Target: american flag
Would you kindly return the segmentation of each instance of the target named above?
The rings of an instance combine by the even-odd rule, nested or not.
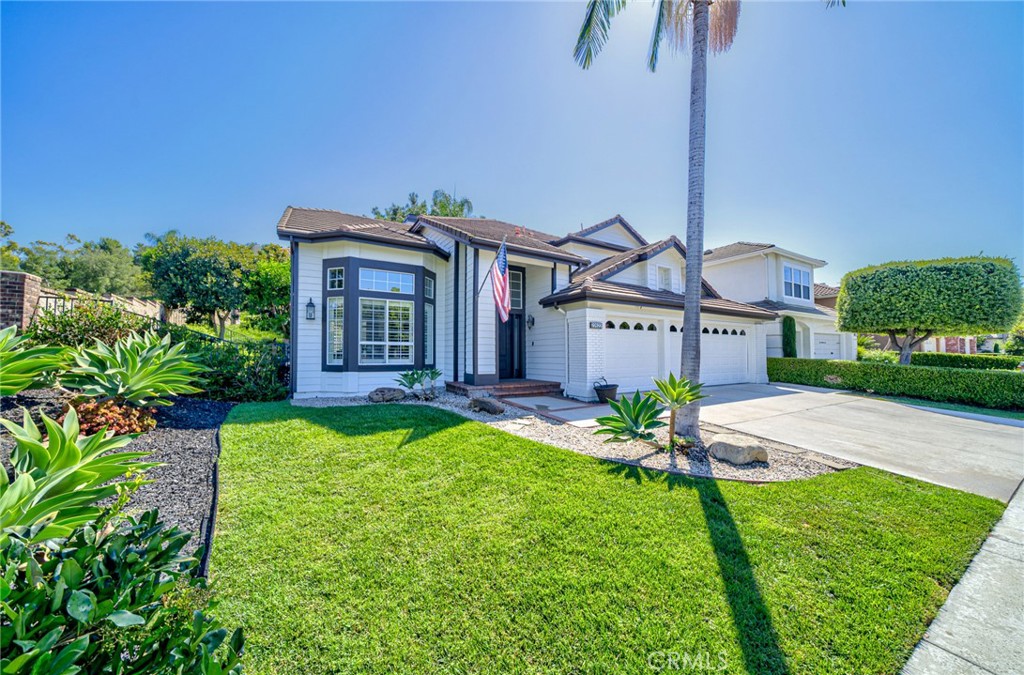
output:
[[[499,317],[502,323],[507,322],[511,309],[507,255],[505,243],[503,239],[491,271],[493,296],[495,301]]]

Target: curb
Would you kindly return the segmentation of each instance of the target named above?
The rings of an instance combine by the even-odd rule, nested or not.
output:
[[[214,459],[211,478],[212,493],[210,511],[204,519],[202,539],[203,553],[196,574],[204,579],[208,577],[210,557],[212,549],[219,494],[219,457],[221,452],[220,433],[219,425],[213,437]]]

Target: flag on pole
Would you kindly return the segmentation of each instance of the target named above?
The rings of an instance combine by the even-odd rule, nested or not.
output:
[[[492,286],[493,295],[499,317],[502,323],[508,322],[511,307],[507,255],[504,238],[499,249],[491,270]]]

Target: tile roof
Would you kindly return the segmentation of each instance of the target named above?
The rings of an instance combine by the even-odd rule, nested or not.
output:
[[[603,279],[640,260],[646,259],[664,251],[673,246],[677,246],[685,258],[685,248],[676,237],[672,236],[667,239],[648,244],[643,246],[618,253],[603,259],[589,266],[576,271],[572,276],[573,280],[586,278]]]
[[[380,220],[331,210],[295,207],[289,206],[284,212],[277,226],[278,237],[294,237],[313,240],[317,239],[342,238],[360,239],[407,247],[419,248],[443,253],[435,244],[421,235],[410,232],[407,224]]]
[[[820,283],[814,283],[814,298],[824,298],[837,297],[840,289],[831,285]]]
[[[635,285],[597,280],[589,277],[578,281],[541,299],[540,304],[545,306],[587,299],[616,301],[639,305],[648,305],[683,309],[685,302],[685,295]],[[759,307],[720,298],[701,298],[702,312],[762,319],[773,319],[777,315],[773,312]]]
[[[704,254],[704,262],[712,262],[767,249],[774,248],[774,244],[747,242],[737,242],[719,247],[706,250]]]
[[[751,303],[754,306],[775,312],[779,312],[783,311],[801,313],[816,316],[823,318],[834,318],[837,316],[834,310],[820,305],[808,306],[791,304],[777,301],[764,300]]]
[[[528,228],[489,218],[460,218],[423,215],[413,224],[412,232],[419,232],[424,224],[433,226],[441,230],[467,240],[474,245],[482,244],[497,247],[505,237],[507,249],[511,252],[520,252],[580,264],[589,264],[589,259],[572,253],[550,243],[557,238],[552,235]]]
[[[563,243],[571,238],[578,237],[600,241],[598,238],[587,236],[614,224],[619,224],[637,240],[642,245],[648,245],[647,240],[620,215],[616,214],[615,216],[580,230],[572,232],[552,243]]]

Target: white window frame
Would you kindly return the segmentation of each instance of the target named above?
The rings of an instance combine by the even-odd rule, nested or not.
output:
[[[424,366],[433,366],[435,363],[435,356],[434,352],[435,348],[435,307],[433,303],[424,303]]]
[[[344,295],[326,297],[326,357],[325,361],[327,365],[344,365]],[[335,310],[338,310],[338,316],[335,315]],[[337,336],[332,335],[337,331]]]
[[[525,276],[521,270],[509,270],[509,284],[510,308],[516,310],[520,310],[524,308],[525,292]],[[519,293],[518,302],[513,288],[512,279],[515,274],[519,281]]]
[[[415,363],[416,347],[415,322],[415,302],[411,300],[404,300],[370,297],[359,297],[359,318],[358,322],[359,338],[359,347],[358,364],[364,366],[410,365]],[[367,303],[383,303],[385,320],[383,340],[365,340],[363,332],[364,320],[364,309]],[[408,306],[409,310],[409,325],[408,332],[409,340],[391,340],[390,312],[392,305]],[[384,346],[384,360],[366,360],[363,355],[363,349],[365,345],[374,346]],[[409,347],[409,358],[391,358],[390,353],[390,347]]]
[[[658,289],[671,292],[673,291],[673,286],[672,271],[670,267],[661,265],[656,265],[656,281]],[[662,274],[667,274],[668,280],[667,286],[663,283]]]
[[[424,297],[431,300],[435,299],[435,280],[428,276],[424,276]]]
[[[327,290],[331,291],[340,290],[344,290],[345,274],[345,267],[333,267],[327,269]],[[340,275],[333,280],[331,276],[332,272],[340,272]],[[338,281],[340,281],[340,285],[331,285]]]
[[[813,278],[810,269],[787,263],[783,263],[783,282],[782,289],[784,297],[805,301],[813,302]],[[787,292],[786,283],[790,284],[790,292]],[[788,271],[790,278],[787,282],[786,275]],[[801,289],[805,289],[806,295],[804,293]]]
[[[392,293],[406,295],[415,295],[415,273],[381,269],[370,267],[360,267],[358,275],[358,287],[360,291]],[[397,282],[397,291],[393,280]],[[408,281],[408,290],[404,289]]]

